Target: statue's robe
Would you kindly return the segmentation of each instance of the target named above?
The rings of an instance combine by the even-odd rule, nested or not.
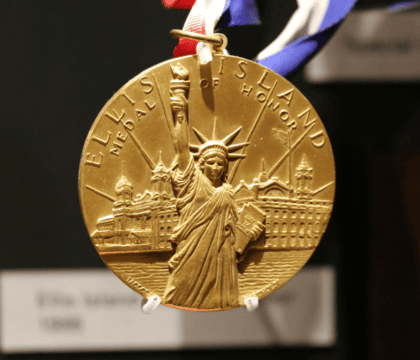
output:
[[[236,255],[234,247],[237,216],[237,208],[231,186],[226,184],[218,188],[214,187],[209,179],[196,167],[192,157],[186,170],[182,172],[176,167],[171,173],[171,178],[174,190],[177,197],[177,208],[180,215],[179,222],[172,235],[171,241],[177,244],[176,253],[168,262],[170,275],[164,297],[166,304],[197,309],[225,309],[239,306],[238,301],[238,288]]]

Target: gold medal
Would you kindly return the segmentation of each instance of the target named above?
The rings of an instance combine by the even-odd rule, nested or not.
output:
[[[126,284],[145,298],[157,295],[162,298],[162,304],[176,308],[195,311],[219,311],[243,306],[246,298],[255,297],[261,299],[284,285],[307,261],[319,243],[330,218],[335,190],[335,172],[332,148],[325,129],[315,110],[299,90],[278,74],[249,60],[229,55],[214,54],[211,62],[201,65],[198,56],[189,56],[166,61],[143,72],[121,88],[99,113],[88,135],[82,154],[79,177],[80,202],[86,226],[95,247],[107,266]]]

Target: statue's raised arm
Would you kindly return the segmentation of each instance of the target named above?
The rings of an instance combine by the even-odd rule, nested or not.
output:
[[[174,78],[171,82],[171,96],[170,101],[174,124],[173,142],[177,156],[177,160],[178,168],[183,172],[187,167],[191,157],[189,148],[188,125],[188,95],[190,82],[189,81],[189,72],[178,63],[175,67],[171,67]]]

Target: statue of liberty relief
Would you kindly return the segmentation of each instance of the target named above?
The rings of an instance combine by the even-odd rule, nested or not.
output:
[[[228,165],[229,161],[246,156],[242,154],[232,154],[231,152],[242,149],[247,143],[231,145],[241,128],[219,141],[215,139],[215,129],[213,133],[213,139],[209,140],[193,128],[193,130],[202,144],[198,146],[189,144],[188,133],[186,86],[188,73],[180,64],[172,69],[175,78],[172,82],[171,91],[171,106],[174,122],[172,133],[176,156],[171,173],[172,184],[177,201],[176,205],[179,216],[179,221],[173,232],[171,240],[176,246],[176,252],[168,263],[170,274],[164,296],[166,304],[199,309],[227,309],[239,306],[237,271],[237,259],[235,243],[240,231],[237,224],[240,211],[235,201],[232,187],[227,183]],[[255,221],[247,233],[250,240],[255,240],[262,232],[265,226],[259,221]]]

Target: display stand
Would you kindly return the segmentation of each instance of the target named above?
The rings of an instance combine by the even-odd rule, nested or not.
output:
[[[158,296],[156,295],[148,299],[143,298],[141,304],[141,309],[143,313],[147,314],[151,314],[157,307],[160,303],[162,299]],[[253,297],[249,298],[246,298],[244,302],[245,302],[246,309],[250,312],[255,310],[258,307],[259,303],[258,297]]]
[[[244,302],[245,302],[246,309],[250,312],[256,310],[254,309],[258,308],[259,302],[258,297],[249,297],[251,298],[246,298]]]

